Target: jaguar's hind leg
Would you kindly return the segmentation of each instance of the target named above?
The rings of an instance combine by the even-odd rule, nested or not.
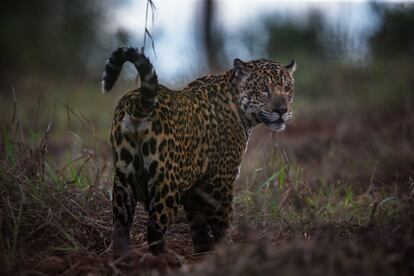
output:
[[[211,202],[208,207],[207,212],[207,219],[209,227],[216,243],[222,240],[226,233],[230,225],[231,214],[232,210],[232,205],[233,195],[232,186],[230,181],[226,182],[226,178],[216,183],[209,183],[210,187],[206,187],[209,192],[210,200]]]
[[[113,197],[112,201],[113,211],[113,226],[112,243],[112,247],[115,252],[121,253],[125,253],[128,249],[130,237],[130,231],[132,224],[134,216],[136,204],[136,199],[133,193],[132,185],[134,185],[133,180],[133,173],[126,175],[122,170],[118,168],[115,176],[113,190]]]
[[[154,255],[158,255],[164,251],[165,244],[164,235],[169,224],[174,222],[180,203],[180,195],[176,183],[164,175],[165,168],[161,162],[153,161],[149,167],[149,173],[155,181],[149,181],[149,193],[150,197],[148,226],[147,227],[148,233],[147,238],[151,251]]]

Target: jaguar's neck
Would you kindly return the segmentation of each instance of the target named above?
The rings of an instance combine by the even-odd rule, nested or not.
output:
[[[224,85],[221,87],[221,91],[218,92],[225,96],[233,112],[243,127],[247,140],[248,140],[252,130],[255,125],[254,122],[250,122],[246,117],[242,109],[241,110],[241,105],[240,94],[235,83],[235,80],[233,70],[229,70],[220,75],[221,81]]]

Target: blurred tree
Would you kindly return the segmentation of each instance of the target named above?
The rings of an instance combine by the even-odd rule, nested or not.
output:
[[[207,65],[209,72],[217,72],[223,69],[223,59],[225,54],[224,51],[224,41],[223,32],[217,25],[216,15],[217,13],[217,6],[215,1],[211,0],[206,0],[202,2],[202,13],[201,20],[200,24],[202,37],[199,38],[204,48],[205,56],[205,61]]]
[[[376,57],[397,56],[402,56],[406,55],[412,58],[414,54],[414,4],[410,3],[405,3],[396,5],[378,4],[377,3],[372,5],[380,17],[380,25],[376,32],[373,33],[369,40],[373,55]]]
[[[1,75],[20,74],[33,70],[51,73],[55,72],[60,74],[65,72],[83,74],[89,61],[89,53],[94,52],[99,41],[98,38],[103,28],[105,10],[112,0],[92,0],[88,1],[78,0],[39,0],[33,1],[3,0],[0,18],[1,31],[0,36],[0,58],[2,62]]]
[[[268,37],[265,49],[270,58],[279,59],[282,57],[288,59],[299,56],[305,56],[318,59],[324,55],[325,51],[325,47],[321,37],[323,30],[323,24],[320,13],[313,12],[308,15],[304,22],[299,22],[295,19],[281,20],[272,18],[268,18],[265,24],[265,32]]]

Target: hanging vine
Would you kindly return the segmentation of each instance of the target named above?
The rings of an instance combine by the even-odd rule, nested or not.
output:
[[[145,49],[147,36],[151,39],[151,44],[154,54],[155,58],[156,56],[155,48],[154,41],[154,40],[151,34],[148,29],[148,20],[149,8],[151,8],[152,29],[154,29],[154,18],[156,7],[153,1],[154,0],[147,0],[146,11],[145,22],[145,26],[144,35],[143,44],[141,48],[141,52],[144,53]]]

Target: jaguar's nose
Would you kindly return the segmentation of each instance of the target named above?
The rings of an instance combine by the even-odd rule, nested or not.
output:
[[[273,112],[277,113],[281,116],[287,112],[287,108],[285,107],[278,107],[274,109]]]

